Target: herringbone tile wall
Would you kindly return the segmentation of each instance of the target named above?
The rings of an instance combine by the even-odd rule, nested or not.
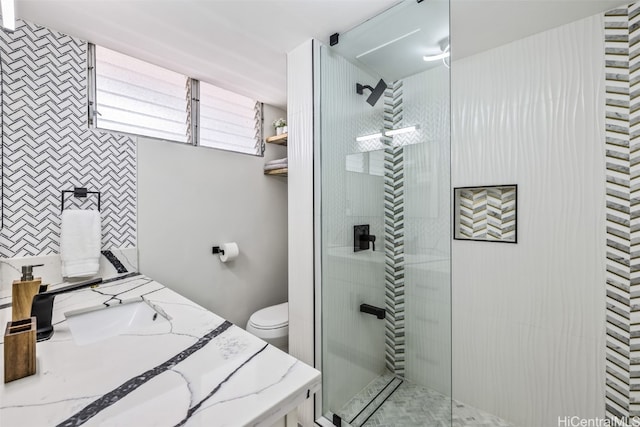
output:
[[[3,226],[0,232],[0,257],[10,257],[57,253],[59,248],[61,190],[81,186],[102,193],[102,245],[104,249],[136,246],[136,156],[133,138],[88,129],[86,122],[87,55],[85,42],[24,21],[18,21],[15,33],[0,31],[1,86],[2,92],[2,180]],[[93,203],[90,197],[85,203]]]
[[[385,149],[384,166],[384,191],[385,195],[384,208],[385,225],[384,232],[385,272],[385,307],[386,311],[385,326],[385,361],[387,368],[396,375],[403,376],[405,368],[405,319],[404,312],[405,302],[404,219],[404,147],[394,147],[392,138],[384,138]],[[400,128],[403,116],[403,84],[401,80],[390,84],[384,95],[384,115],[383,122],[385,130]]]
[[[457,215],[457,223],[456,238],[478,240],[516,242],[516,186],[506,186],[504,187],[481,187],[458,189],[455,196],[458,200],[459,208]]]
[[[640,363],[638,356],[640,352],[640,328],[637,319],[638,306],[635,300],[640,290],[639,255],[636,248],[639,232],[638,188],[640,135],[638,135],[639,102],[638,91],[638,70],[640,47],[637,42],[640,32],[640,2],[632,5],[613,10],[605,14],[606,123],[606,210],[607,249],[606,290],[607,301],[606,324],[606,412],[608,417],[636,417],[640,415],[640,381],[637,374]]]

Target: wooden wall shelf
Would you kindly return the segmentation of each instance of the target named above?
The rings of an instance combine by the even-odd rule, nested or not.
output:
[[[277,169],[264,171],[265,176],[266,175],[281,176],[287,177],[288,175],[288,168],[280,168],[282,169]]]
[[[266,138],[266,142],[285,146],[287,145],[288,135],[287,133],[284,133],[280,135],[273,136]]]

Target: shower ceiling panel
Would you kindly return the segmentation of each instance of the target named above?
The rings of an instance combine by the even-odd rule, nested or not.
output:
[[[344,57],[378,75],[389,83],[441,65],[441,61],[425,62],[423,56],[441,53],[441,43],[449,36],[449,6],[447,1],[439,0],[423,1],[416,9],[412,1],[398,6],[370,20],[380,30],[373,34],[366,31],[367,26],[359,26],[340,37],[340,43],[333,48]]]

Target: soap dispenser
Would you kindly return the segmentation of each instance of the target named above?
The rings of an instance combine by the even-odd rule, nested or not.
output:
[[[40,292],[43,292],[47,290],[48,285],[42,285],[42,278],[33,278],[33,268],[43,266],[43,264],[37,265],[26,265],[21,267],[22,273],[21,279],[13,282],[12,291],[12,320],[14,321],[29,318],[31,315],[31,309],[33,297]]]

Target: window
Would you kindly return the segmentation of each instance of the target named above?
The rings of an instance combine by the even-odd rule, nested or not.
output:
[[[261,131],[261,106],[254,100],[200,81],[200,97],[199,110],[200,114],[199,145],[253,154],[262,154]]]
[[[99,46],[90,45],[89,52],[90,71],[89,78],[89,122],[91,126],[112,131],[145,136],[256,155],[263,155],[262,134],[262,104],[252,99],[217,87]]]
[[[104,129],[183,142],[187,142],[187,104],[186,93],[187,77],[165,69],[107,49],[96,45],[95,54],[96,62],[96,109],[94,113],[95,126]]]

